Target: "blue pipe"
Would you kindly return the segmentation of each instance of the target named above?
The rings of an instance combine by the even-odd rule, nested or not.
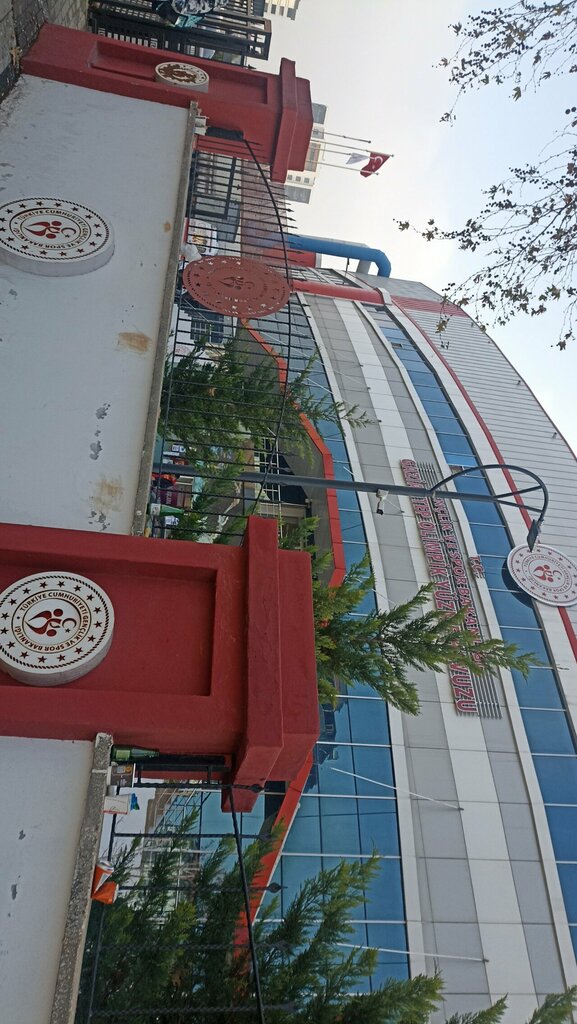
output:
[[[362,262],[375,262],[380,277],[389,277],[391,273],[391,265],[390,261],[384,252],[367,246],[361,243],[344,242],[340,240],[293,234],[288,236],[289,248],[347,258],[358,259]]]

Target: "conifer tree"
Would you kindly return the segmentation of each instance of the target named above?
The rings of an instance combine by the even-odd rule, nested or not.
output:
[[[183,879],[180,855],[197,816],[195,810],[166,842],[165,849],[156,856],[148,873],[141,873],[133,889],[124,889],[115,905],[94,907],[89,928],[85,965],[89,969],[98,949],[97,971],[86,970],[75,1024],[85,1024],[89,1002],[93,1021],[104,1020],[142,1024],[258,1024],[254,971],[242,928],[244,901],[239,869],[230,839],[223,839],[209,856],[199,857],[199,866]],[[359,862],[344,862],[305,882],[280,919],[277,896],[259,910],[254,927],[258,968],[266,1024],[428,1024],[442,997],[442,979],[436,975],[403,980],[392,979],[368,993],[355,994],[374,971],[378,952],[350,943],[354,910],[363,900],[378,862],[375,856]],[[563,1024],[570,1020],[577,993],[576,989],[548,997],[529,1024]],[[452,1017],[449,1024],[500,1024],[506,1006],[502,999],[492,1009]],[[249,886],[257,876],[267,844],[256,841],[243,854]],[[136,842],[116,863],[115,879],[123,884],[139,862],[140,852]],[[175,904],[175,884],[183,898]]]
[[[419,700],[416,685],[406,676],[409,669],[427,669],[439,670],[452,664],[463,665],[476,674],[500,666],[517,670],[526,676],[532,665],[540,664],[534,656],[520,653],[514,644],[495,639],[481,640],[463,626],[466,608],[452,614],[433,608],[422,610],[430,602],[434,584],[422,586],[409,601],[385,611],[370,611],[363,615],[352,615],[375,585],[368,557],[350,568],[341,586],[331,588],[318,577],[313,580],[313,591],[318,683],[321,702],[335,705],[338,698],[338,684],[363,683],[371,687],[391,705],[411,715],[419,712]]]

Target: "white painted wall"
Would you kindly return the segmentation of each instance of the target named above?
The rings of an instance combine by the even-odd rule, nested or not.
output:
[[[0,204],[17,197],[58,197],[74,199],[102,213],[114,227],[115,253],[106,266],[82,276],[40,277],[0,263],[0,479],[0,521],[121,533],[130,533],[164,285],[170,247],[187,116],[186,110],[24,76],[0,109]]]
[[[93,743],[6,738],[0,738],[0,818],[2,825],[0,832],[0,1020],[12,1024],[49,1024],[81,823],[92,764]]]
[[[111,223],[115,237],[115,253],[106,266],[82,276],[42,277],[0,263],[0,521],[130,534],[171,239],[188,111],[24,76],[0,109],[0,205],[18,197],[51,197],[75,200],[98,211]],[[50,1017],[79,836],[92,760],[92,744],[0,737],[0,1020],[16,1024],[47,1024]]]

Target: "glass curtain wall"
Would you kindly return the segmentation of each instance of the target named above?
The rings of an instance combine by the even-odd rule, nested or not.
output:
[[[506,568],[506,558],[513,545],[498,506],[478,502],[463,502],[478,553],[481,557],[496,616],[504,639],[513,642],[522,650],[535,653],[545,667],[532,670],[527,681],[517,672],[512,673],[529,745],[544,801],[575,952],[577,957],[577,747],[561,686],[533,600],[515,586]],[[370,312],[402,362],[424,407],[449,467],[480,466],[469,437],[435,373],[417,348],[393,319],[383,312]],[[491,492],[484,474],[480,471],[455,481],[456,489],[472,492]]]
[[[379,855],[378,870],[362,905],[357,909],[347,943],[380,948],[377,967],[367,989],[391,977],[406,978],[409,974],[397,815],[387,707],[369,688],[357,687],[341,695],[337,709],[323,707],[321,715],[321,735],[314,754],[314,764],[272,881],[281,887],[277,894],[266,892],[265,901],[276,899],[280,917],[306,879],[333,867],[342,859],[359,859]],[[297,296],[292,297],[291,353],[287,353],[286,318],[271,316],[250,323],[289,363],[289,377],[295,377],[312,360],[309,385],[316,398],[325,398],[332,392],[314,341],[313,333]],[[368,550],[357,495],[338,490],[338,479],[352,478],[345,441],[336,425],[323,421],[317,428],[333,457],[339,510],[347,567],[359,562]],[[283,800],[284,790],[270,783],[250,814],[241,815],[242,838],[246,845],[259,835],[267,835]],[[198,821],[199,857],[219,841],[212,836],[229,830],[230,818],[220,812],[220,793],[203,795]],[[182,794],[174,800],[157,826],[159,831],[176,826],[190,812],[193,795]],[[375,607],[373,596],[368,596],[358,611],[368,611]]]
[[[320,740],[315,749],[315,762],[273,880],[281,885],[281,914],[305,879],[334,866],[341,859],[367,858],[375,851],[380,858],[378,869],[363,906],[358,908],[349,943],[382,949],[372,983],[377,985],[389,977],[408,978],[407,944],[393,766],[386,704],[368,688],[358,686],[342,694],[337,710],[322,708]],[[338,490],[338,479],[351,479],[352,474],[345,442],[336,425],[326,422],[319,424],[319,432],[333,458],[340,520],[347,568],[361,561],[368,549],[357,495]],[[309,381],[311,390],[319,399],[332,392],[306,316],[296,295],[293,302],[293,349],[289,374],[295,375],[313,358]],[[253,323],[268,343],[275,345],[273,317]],[[359,608],[359,613],[374,609],[375,597],[370,594]]]

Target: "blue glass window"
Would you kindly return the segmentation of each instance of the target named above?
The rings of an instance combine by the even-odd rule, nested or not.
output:
[[[353,476],[350,469],[348,461],[338,461],[334,458],[333,461],[334,477],[336,481],[341,480],[352,480]]]
[[[546,666],[550,660],[543,638],[541,631],[537,629],[518,628],[503,626],[501,630],[503,637],[506,641],[515,643],[522,651],[533,654],[542,666]]]
[[[340,513],[341,530],[344,541],[351,541],[355,542],[366,543],[364,529],[360,513],[356,513],[351,511],[344,511]]]
[[[317,744],[315,752],[315,759],[318,765],[319,792],[323,793],[350,794],[355,794],[355,785],[353,759],[351,746],[340,746],[325,744]]]
[[[354,770],[358,777],[363,775],[363,779],[356,777],[357,793],[368,796],[394,795],[394,789],[390,788],[394,783],[391,753],[390,748],[369,747],[355,746],[354,751]]]
[[[358,799],[358,807],[361,853],[372,854],[375,850],[383,854],[397,856],[399,852],[399,843],[395,801],[391,798],[381,799]],[[386,789],[381,791],[386,794]]]
[[[405,944],[406,940],[404,926],[390,923],[390,924],[367,924],[368,943],[371,947],[382,950],[387,950],[387,952],[379,952],[377,960],[377,966],[372,978],[374,986],[382,985],[389,977],[404,979],[407,975],[407,956],[403,953],[394,953],[389,950],[403,950],[407,948]]]
[[[432,425],[436,431],[442,432],[445,434],[449,433],[464,436],[463,429],[456,418],[456,417],[448,415],[444,417],[439,416],[429,413],[429,418]]]
[[[564,712],[558,711],[522,710],[522,715],[526,730],[530,748],[533,753],[547,753],[574,754],[574,744]]]
[[[416,390],[423,403],[427,400],[436,402],[443,401],[443,393],[439,386],[433,383],[428,386],[417,384],[415,386]]]
[[[375,610],[375,604],[374,591],[369,591],[355,609],[355,614],[366,613]],[[349,556],[352,555],[351,562],[347,562],[347,567],[351,564],[360,561],[359,554],[354,554],[349,551]],[[374,690],[369,692],[374,696]]]
[[[348,456],[345,443],[341,438],[328,440],[325,436],[324,440],[332,455],[333,459],[348,463]]]
[[[533,757],[534,763],[542,794],[545,803],[571,804],[577,805],[577,757],[559,757],[542,755]]]
[[[474,501],[462,501],[461,506],[465,512],[470,523],[484,524],[498,526],[502,526],[502,522],[499,510],[496,506],[488,502]],[[474,486],[469,489],[469,493],[479,493]],[[480,481],[475,481],[475,483],[483,483]]]
[[[367,927],[364,923],[359,922],[349,926],[350,928],[343,940],[347,945],[340,949],[344,959],[352,951],[352,947],[365,947],[368,945],[367,932]],[[371,979],[365,978],[355,982],[354,991],[357,994],[367,993],[371,991]],[[403,975],[406,979],[407,974]]]
[[[350,692],[356,697],[374,697],[375,693],[374,689],[365,684],[359,682],[355,682],[350,688]]]
[[[286,908],[307,879],[315,877],[321,871],[321,856],[300,856],[283,854],[281,859],[282,867],[282,885],[287,888],[283,893],[283,907]]]
[[[419,372],[422,368],[422,363],[418,356],[415,359],[415,356],[405,350],[398,350],[397,348],[396,353],[411,376],[415,372]]]
[[[336,489],[338,509],[349,510],[359,512],[359,504],[356,492],[347,490],[342,490]]]
[[[411,379],[415,385],[428,387],[433,386],[437,386],[434,374],[430,371],[423,368],[421,363],[421,368],[413,370],[411,367],[410,373]]]
[[[460,454],[470,456],[474,455],[473,449],[463,434],[447,433],[437,433],[437,438],[444,452],[449,452],[455,454]]]
[[[510,542],[506,531],[503,527],[478,524],[471,524],[471,529],[477,550],[482,555],[488,554],[493,555],[501,554],[507,555],[511,549]]]
[[[457,478],[454,482],[456,490],[460,492],[481,493],[487,494],[491,493],[487,483],[484,477],[480,471],[473,471],[464,474]]]
[[[548,805],[546,809],[556,859],[560,861],[577,861],[577,807],[560,807]]]
[[[577,959],[577,927],[571,927],[570,930],[571,938],[576,959]]]
[[[485,577],[489,588],[502,589],[514,589],[514,585],[506,565],[506,557],[504,554],[497,556],[493,556],[482,554],[482,561],[485,573]]]
[[[385,703],[377,700],[352,699],[347,702],[351,727],[351,738],[358,743],[375,743],[388,744],[390,740],[388,724],[388,719]]]
[[[366,544],[351,543],[347,542],[343,545],[344,548],[345,562],[348,569],[362,561],[366,554]],[[371,602],[371,610],[374,610],[374,598],[371,592],[370,596]]]
[[[452,472],[465,467],[473,467],[478,464],[475,456],[470,456],[460,453],[456,453],[446,450],[442,453]]]
[[[446,401],[440,401],[426,397],[421,397],[421,401],[429,417],[434,416],[438,418],[454,418],[454,415],[451,410]]]
[[[367,919],[390,921],[396,921],[403,920],[404,912],[402,894],[401,868],[400,861],[396,859],[380,859],[374,878],[367,889],[366,912]]]
[[[561,709],[563,706],[558,685],[554,673],[548,669],[531,669],[526,680],[516,669],[512,673],[518,700],[521,707],[552,709]]]
[[[321,811],[323,851],[338,854],[351,856],[360,852],[360,846],[359,823],[356,800],[343,797],[321,798]]]
[[[320,740],[328,743],[341,742],[350,742],[351,738],[351,730],[349,721],[348,702],[342,699],[337,708],[333,708],[328,705],[323,705],[320,712],[321,726]]]
[[[503,627],[521,627],[537,629],[538,624],[530,597],[519,592],[510,592],[503,590],[494,590],[491,595],[499,623]]]
[[[319,812],[317,800],[310,797],[302,799],[298,814],[295,817],[287,836],[284,849],[286,853],[320,853],[321,848]]]

